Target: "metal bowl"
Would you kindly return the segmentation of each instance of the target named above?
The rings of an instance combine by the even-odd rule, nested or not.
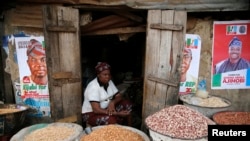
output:
[[[191,103],[191,99],[196,97],[195,96],[194,94],[188,94],[186,95],[182,95],[180,96],[180,100],[182,101],[184,105],[189,107],[195,110],[196,110],[204,115],[209,118],[212,118],[213,115],[218,112],[225,111],[229,110],[229,109],[231,106],[231,102],[228,100],[224,98],[216,96],[210,95],[207,97],[215,97],[220,99],[227,104],[227,106],[213,107],[205,106],[201,106],[195,102],[193,100]]]
[[[150,141],[150,139],[147,134],[142,131],[132,127],[121,125],[116,124],[116,126],[117,126],[127,129],[140,135],[144,140],[145,141]],[[108,126],[106,125],[102,125],[98,126],[92,127],[91,131],[92,129],[92,131]],[[86,128],[84,133],[83,131],[82,138],[87,135],[86,132]]]
[[[213,115],[213,117],[212,117],[216,124],[221,125],[250,125],[250,112],[238,111],[222,111],[224,112],[219,112]]]
[[[48,127],[58,127],[58,126],[71,128],[75,130],[75,131],[72,135],[62,141],[80,141],[80,136],[81,138],[83,130],[82,126],[75,123],[66,123],[60,122],[56,122],[54,123],[42,123],[36,124],[26,127],[22,129],[14,135],[11,137],[10,141],[24,141],[26,136],[30,134],[39,129],[45,128]],[[41,133],[41,136],[47,136],[43,133]]]
[[[206,137],[204,137],[196,139],[181,139],[172,137],[165,135],[162,134],[157,132],[150,129],[149,128],[149,133],[151,138],[152,138],[153,141],[206,141],[209,139]]]
[[[26,112],[29,108],[28,106],[13,104],[0,104],[0,135],[10,135],[15,133],[22,128],[23,128],[24,120],[25,120]]]
[[[148,116],[145,120],[145,124],[147,129],[149,130],[149,134],[152,140],[153,141],[206,141],[208,140],[207,135],[201,136],[197,134],[198,135],[194,138],[182,137],[177,137],[181,134],[170,135],[165,133],[164,135],[161,131],[165,131],[169,130],[183,132],[184,127],[184,123],[193,118],[197,118],[197,115],[200,116],[205,119],[207,125],[215,125],[215,122],[213,121],[209,118],[201,114],[197,111],[194,112],[198,113],[198,114],[189,118],[186,118],[185,115],[181,114],[178,113],[181,111],[175,110],[174,114],[176,117],[180,116],[181,121],[176,121],[177,118],[174,117],[170,118],[166,118],[171,115],[168,113],[166,109],[176,106],[178,106],[179,105],[175,105],[171,106],[167,106],[159,111],[153,114]],[[169,127],[171,123],[179,123],[175,127],[162,129],[157,129],[154,127],[158,127],[158,124],[160,123],[159,127],[160,126],[165,127]],[[191,109],[194,111],[192,108],[189,107],[184,105],[180,105],[184,108]],[[155,116],[155,118],[149,120],[148,118],[152,117],[150,116]],[[159,116],[158,113],[161,112],[163,112],[164,110],[164,114],[162,113]],[[192,132],[193,133],[197,133],[198,131],[199,130]],[[153,123],[150,125],[149,121]],[[191,127],[194,125],[188,125]],[[183,128],[181,129],[175,129],[177,128]],[[196,120],[194,119],[193,119],[194,121]],[[153,125],[155,126],[150,126]]]

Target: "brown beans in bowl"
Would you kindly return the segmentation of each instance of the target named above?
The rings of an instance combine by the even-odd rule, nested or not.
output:
[[[223,112],[219,112],[213,115],[213,118],[214,122],[220,125],[250,125],[250,112],[239,112],[229,111],[225,111]]]

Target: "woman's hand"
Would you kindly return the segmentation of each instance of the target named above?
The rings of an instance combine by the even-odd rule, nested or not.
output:
[[[107,108],[108,112],[108,113],[112,113],[112,112],[116,111],[115,106],[120,100],[121,102],[122,97],[120,93],[117,94],[113,97],[115,98],[111,100]]]
[[[110,115],[108,116],[115,115],[116,111],[114,110],[108,110],[107,108],[106,114]]]
[[[110,102],[107,108],[108,112],[114,112],[115,110],[115,102],[114,101],[110,101]]]
[[[115,111],[116,111],[115,108],[115,103],[112,101],[111,101],[108,106],[106,110],[106,114],[110,115],[114,115]]]
[[[124,110],[123,111],[117,112],[116,111],[115,115],[123,117],[126,117],[130,115],[130,111]]]

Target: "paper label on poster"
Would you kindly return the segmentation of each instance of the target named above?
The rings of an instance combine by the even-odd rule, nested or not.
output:
[[[184,94],[195,93],[197,89],[198,78],[199,68],[200,59],[201,43],[201,39],[199,35],[191,34],[186,34],[185,45],[183,53],[183,58],[181,66],[181,78],[180,83],[179,94]]]
[[[47,80],[47,70],[46,62],[44,41],[44,37],[15,37],[15,42],[19,69],[20,83],[21,93],[21,97],[24,103],[30,106],[32,110],[30,111],[33,111],[27,115],[38,117],[46,116],[50,116],[50,111],[49,92],[48,85],[47,81],[43,84],[39,82],[38,84],[37,80],[41,78],[46,78],[40,80]],[[34,77],[33,73],[35,73],[41,76],[38,76]],[[43,57],[39,58],[37,58],[41,56]],[[35,39],[35,43],[34,41],[33,39]]]
[[[241,20],[239,21],[215,21],[213,26],[214,30],[213,45],[213,55],[211,75],[212,76],[211,81],[211,89],[246,89],[250,88],[250,33],[250,20]]]

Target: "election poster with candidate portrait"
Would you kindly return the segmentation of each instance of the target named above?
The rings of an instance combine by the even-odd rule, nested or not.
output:
[[[186,34],[185,39],[185,45],[182,53],[181,70],[179,93],[181,95],[193,93],[196,93],[198,80],[199,69],[200,59],[201,43],[201,39],[199,35],[193,34]]]
[[[211,89],[246,89],[250,88],[250,20],[241,20],[239,21],[214,21],[213,28],[213,43],[212,60]]]
[[[50,105],[49,94],[48,83],[47,70],[45,50],[44,37],[41,36],[37,37],[29,37],[26,36],[22,37],[14,37],[17,57],[17,61],[19,69],[20,85],[20,92],[21,98],[24,104],[30,106],[30,111],[28,114],[29,116],[40,117],[47,116],[51,116],[50,113]]]

